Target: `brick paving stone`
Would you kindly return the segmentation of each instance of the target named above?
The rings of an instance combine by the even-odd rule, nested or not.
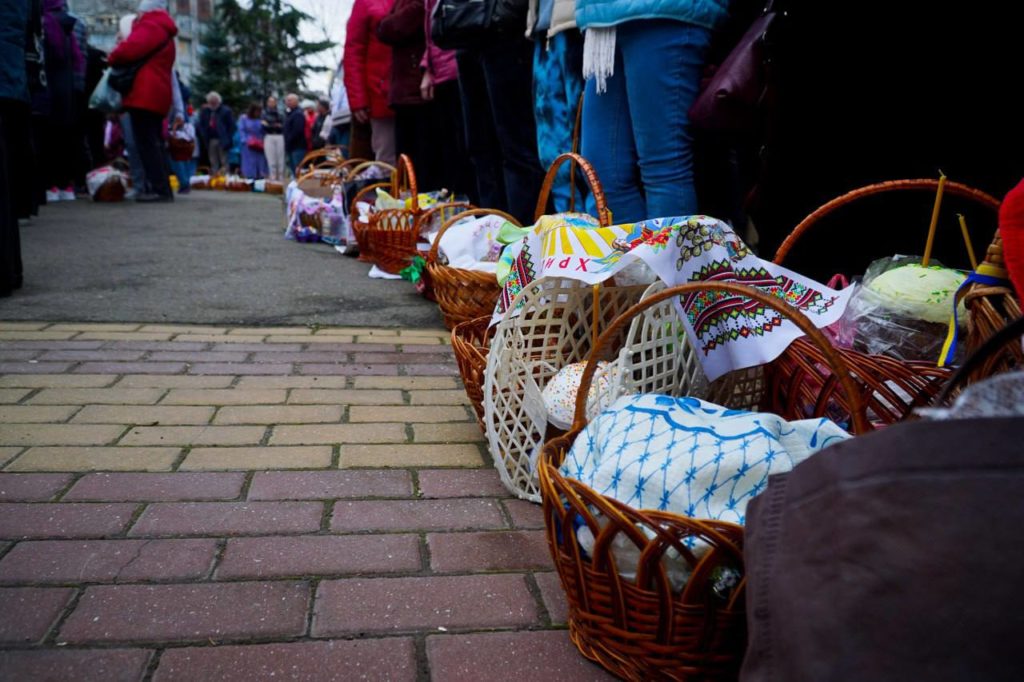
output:
[[[125,375],[117,382],[117,387],[134,388],[174,388],[197,389],[222,389],[232,385],[233,377],[227,376],[200,376],[178,375]]]
[[[501,678],[521,682],[612,682],[615,678],[582,656],[570,640],[567,630],[549,631],[479,633],[460,635],[434,635],[427,638],[426,649],[433,679],[455,682],[475,682],[480,679],[480,670],[501,670]]]
[[[354,406],[349,410],[349,422],[446,422],[465,421],[470,418],[467,410],[460,406]]]
[[[70,405],[105,404],[155,404],[165,393],[164,389],[154,388],[115,388],[45,388],[29,400],[30,404]]]
[[[268,345],[279,344],[277,343],[293,344],[297,343],[315,345],[325,344],[350,343],[353,341],[353,337],[343,336],[325,337],[311,336],[302,336],[283,335],[267,337],[266,341]]]
[[[2,503],[0,507],[0,538],[9,539],[58,538],[82,538],[101,537],[118,533],[127,526],[136,508],[135,504],[37,503]]]
[[[229,389],[171,389],[163,400],[161,404],[184,405],[236,405],[259,404],[281,404],[285,402],[287,397],[287,392],[282,389],[248,390],[244,391]]]
[[[449,390],[415,390],[409,391],[410,401],[411,405],[469,405],[469,398],[463,389],[451,389]]]
[[[446,338],[436,337],[402,337],[397,341],[402,345],[403,350],[411,345],[421,345],[440,346],[449,343]],[[368,339],[372,341],[379,340],[372,337],[357,337],[357,341],[362,342]]]
[[[309,388],[297,388],[292,390],[289,399],[289,403],[298,404],[366,405],[402,405],[404,401],[401,392],[396,390]]]
[[[153,426],[158,425],[203,425],[209,422],[216,409],[212,406],[133,406],[87,405],[73,417],[71,423],[121,424],[127,425],[132,424]]]
[[[124,426],[108,425],[46,424],[27,424],[8,423],[0,425],[0,444],[29,446],[88,445],[103,445],[111,442],[118,438],[124,430]]]
[[[545,525],[541,506],[524,500],[504,500],[503,502],[511,519],[514,527],[527,529],[544,528]]]
[[[413,424],[414,441],[418,443],[473,443],[486,441],[485,436],[475,420],[471,422],[431,424]]]
[[[396,352],[396,353],[354,353],[353,361],[358,363],[381,364],[424,364],[454,362],[454,357],[451,353],[445,354],[428,354],[416,353],[410,354]]]
[[[42,350],[83,350],[98,349],[104,347],[106,342],[100,341],[58,340],[16,340],[0,338],[0,347],[7,349]]]
[[[312,335],[312,328],[301,326],[292,326],[290,327],[237,327],[228,329],[227,333],[229,336],[244,335],[257,335],[270,336],[293,335]]]
[[[29,374],[52,373],[64,372],[70,368],[72,363],[68,362],[47,362],[25,361],[10,361],[8,362],[0,362],[0,374]]]
[[[155,374],[179,374],[185,371],[187,364],[178,362],[155,362],[142,361],[138,362],[85,362],[75,368],[74,373],[97,373],[120,374],[144,373]]]
[[[17,447],[6,447],[0,446],[0,466],[3,466],[9,463],[17,454],[23,450],[23,448]]]
[[[0,502],[32,502],[49,501],[69,484],[73,477],[69,474],[30,474],[4,473],[0,476]]]
[[[544,604],[553,625],[563,625],[567,623],[568,615],[568,605],[564,591],[557,573],[553,572],[538,572],[533,575],[540,589]]]
[[[76,340],[130,341],[149,341],[154,342],[171,340],[172,335],[168,333],[140,332],[91,331],[87,331],[75,336]]]
[[[144,332],[167,332],[175,334],[197,333],[202,334],[223,334],[227,332],[227,328],[223,327],[204,326],[196,325],[170,325],[151,324],[144,325],[138,330]]]
[[[515,531],[511,532],[434,533],[428,535],[432,571],[445,573],[460,572],[525,570],[553,568],[544,531]]]
[[[72,322],[70,323],[56,323],[47,328],[51,331],[101,332],[131,332],[138,331],[141,325],[128,323],[80,323]]]
[[[401,424],[322,424],[320,425],[282,425],[274,427],[270,440],[270,445],[300,444],[351,443],[401,443],[406,441],[405,427]]]
[[[21,405],[17,406],[0,406],[0,423],[31,423],[64,422],[81,408],[77,406],[54,406]]]
[[[335,364],[311,363],[298,365],[299,373],[306,375],[319,375],[372,376],[394,376],[398,374],[398,369],[396,365],[379,364],[375,365],[353,364]]]
[[[128,340],[126,341],[108,341],[104,343],[102,347],[106,349],[126,349],[148,351],[158,351],[181,352],[199,351],[203,350],[207,347],[208,343],[171,341],[136,341]]]
[[[101,680],[105,682],[137,682],[141,680],[152,656],[152,651],[140,649],[100,649],[78,650],[61,648],[12,651],[0,651],[0,679],[11,680],[57,681],[62,680]]]
[[[217,540],[212,538],[197,539],[143,540],[60,540],[19,542],[0,562],[0,583],[55,583],[160,581],[201,579],[207,575],[217,552]]]
[[[402,328],[397,331],[403,337],[428,337],[445,339],[450,337],[450,332],[445,329],[430,329],[408,328]]]
[[[55,387],[78,388],[93,388],[110,386],[118,377],[114,375],[79,375],[57,374],[41,374],[39,375],[12,375],[0,376],[0,387],[34,388]]]
[[[406,390],[421,389],[453,389],[462,387],[461,383],[456,379],[448,377],[419,377],[404,376],[400,377],[354,377],[354,388],[361,389],[402,389]]]
[[[150,503],[128,534],[133,537],[148,536],[161,536],[241,535],[287,533],[311,533],[319,530],[323,507],[320,502],[207,502],[173,503]]]
[[[98,471],[170,471],[180,455],[180,447],[33,447],[5,467],[5,471],[81,471],[85,470]]]
[[[11,331],[0,331],[0,340],[19,341],[53,341],[68,340],[75,336],[78,332],[44,331],[28,331],[15,330]]]
[[[16,403],[33,391],[30,389],[12,389],[4,388],[0,390],[0,404],[11,404]]]
[[[247,361],[249,353],[237,351],[162,351],[154,352],[149,355],[148,360],[159,362],[215,363],[238,363]]]
[[[254,474],[247,497],[252,500],[299,499],[329,499],[371,497],[410,497],[412,493],[412,478],[407,471],[376,470],[371,471],[278,472],[274,471]]]
[[[243,339],[225,337],[220,340],[228,343],[214,343],[209,349],[213,351],[267,352],[278,351],[282,352],[299,351],[302,349],[302,344],[291,344],[279,343],[269,344],[248,342]]]
[[[139,360],[144,355],[144,351],[136,350],[55,350],[44,353],[39,359],[50,361],[90,361],[99,362],[130,361]]]
[[[469,467],[483,466],[483,460],[476,445],[470,444],[398,444],[392,445],[342,444],[340,451],[339,466],[343,468],[356,467],[442,467],[446,466]]]
[[[333,361],[333,357],[339,356],[344,357],[353,352],[376,352],[391,353],[398,352],[398,346],[391,344],[372,344],[338,343],[333,338],[331,343],[321,340],[314,345],[310,345],[308,350],[300,352],[292,352],[284,353],[292,357],[296,362],[305,357],[313,356],[317,357],[322,356],[324,360],[306,360],[328,362]],[[254,355],[254,361],[273,361],[274,357],[282,353],[278,345],[265,347]]]
[[[338,501],[334,507],[330,526],[332,531],[347,532],[369,530],[437,530],[490,529],[506,527],[496,501],[483,499],[445,499],[441,500],[365,501]]]
[[[261,426],[153,426],[154,427],[133,427],[119,442],[123,445],[253,445],[260,443],[265,433],[265,427]]]
[[[7,331],[19,330],[28,331],[35,331],[44,329],[50,324],[46,322],[29,322],[3,321],[0,324],[0,330]]]
[[[202,474],[190,473],[90,473],[80,478],[64,497],[64,501],[133,501],[148,502],[171,501],[206,501],[235,499],[240,495],[244,481],[244,474],[232,472]]]
[[[424,498],[478,497],[507,497],[511,494],[502,484],[496,470],[490,468],[473,470],[443,469],[422,469],[418,471],[419,490]]]
[[[512,627],[533,625],[538,623],[538,609],[521,574],[327,580],[320,583],[315,600],[312,633],[316,637],[371,632],[403,631],[419,629]],[[477,668],[477,676],[485,668]]]
[[[33,359],[40,355],[40,350],[16,350],[0,347],[0,361],[25,361]],[[42,358],[45,360],[60,360],[63,358]]]
[[[440,347],[429,345],[418,345],[408,344],[406,339],[403,339],[401,351],[403,354],[414,353],[439,354],[444,353],[449,358],[453,357],[450,345],[450,336],[443,340],[444,345]]]
[[[250,682],[254,680],[285,679],[300,682],[347,682],[351,680],[386,680],[394,682],[414,682],[417,678],[417,665],[413,640],[407,637],[364,640],[303,641],[288,643],[167,649],[153,678],[155,682],[194,682],[198,680],[217,680],[221,682]]]
[[[287,637],[301,635],[305,630],[309,586],[303,582],[250,582],[182,585],[117,585],[88,587],[74,611],[61,628],[58,640],[73,643],[112,642],[203,641],[259,637]]]
[[[411,376],[459,376],[457,365],[453,364],[405,364],[401,365],[404,374]]]
[[[236,538],[229,540],[215,577],[220,579],[319,576],[337,576],[351,574],[417,572],[421,569],[421,562],[418,535],[325,536],[313,535],[309,536]],[[0,577],[4,565],[0,561]]]
[[[0,623],[0,643],[35,643],[42,640],[63,611],[74,593],[74,588],[13,587],[0,589]]]
[[[294,369],[291,364],[221,363],[199,363],[191,365],[188,369],[189,375],[228,375],[232,376],[243,375],[290,375]]]
[[[258,447],[228,447],[192,448],[180,466],[179,470],[209,471],[224,470],[302,469],[331,467],[333,455],[331,446],[288,446],[274,447],[260,446]]]
[[[271,389],[278,388],[282,389],[315,388],[342,389],[348,387],[349,379],[343,376],[320,377],[316,376],[296,376],[244,376],[239,378],[236,385],[236,389]]]
[[[223,348],[236,344],[242,344],[258,346],[262,345],[265,337],[261,335],[234,336],[210,334],[181,334],[174,337],[175,342],[186,342],[191,343],[214,344],[211,350],[230,350],[230,348]]]
[[[344,363],[350,361],[350,353],[342,351],[323,349],[322,344],[315,349],[298,352],[258,352],[253,355],[253,362],[262,363],[279,363],[283,362],[308,363]]]
[[[214,419],[214,424],[290,424],[334,423],[341,422],[343,411],[342,407],[335,405],[317,405],[313,406],[229,406],[221,408]]]

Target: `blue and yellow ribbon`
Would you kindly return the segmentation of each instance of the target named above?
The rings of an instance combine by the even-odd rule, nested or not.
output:
[[[946,339],[943,345],[938,363],[938,367],[945,367],[952,364],[956,353],[958,338],[958,319],[957,308],[960,300],[967,287],[975,284],[987,286],[1005,286],[1008,282],[1005,271],[1001,268],[984,263],[975,271],[970,274],[957,290],[953,303],[953,310]]]

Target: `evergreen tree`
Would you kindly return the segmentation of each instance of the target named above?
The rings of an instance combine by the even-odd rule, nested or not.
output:
[[[235,51],[232,46],[231,36],[223,14],[219,11],[207,25],[203,35],[203,50],[200,60],[201,70],[192,80],[191,85],[193,102],[198,106],[205,102],[206,94],[214,90],[220,94],[224,102],[237,111],[243,104],[245,97],[245,86],[233,77],[233,71],[237,68]]]

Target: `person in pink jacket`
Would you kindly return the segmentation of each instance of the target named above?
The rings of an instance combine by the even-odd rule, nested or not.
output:
[[[353,117],[359,123],[370,123],[372,131],[372,146],[376,160],[392,163],[396,161],[395,144],[394,113],[389,106],[389,87],[391,76],[392,49],[377,38],[377,27],[381,19],[390,12],[395,0],[356,0],[348,22],[343,61],[344,67],[344,80]]]

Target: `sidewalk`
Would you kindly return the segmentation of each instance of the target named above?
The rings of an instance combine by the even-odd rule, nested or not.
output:
[[[606,680],[606,674],[580,657],[564,630],[565,604],[546,546],[539,506],[511,498],[498,480],[464,394],[444,330],[245,328],[120,324],[0,323],[0,679],[162,680]]]

